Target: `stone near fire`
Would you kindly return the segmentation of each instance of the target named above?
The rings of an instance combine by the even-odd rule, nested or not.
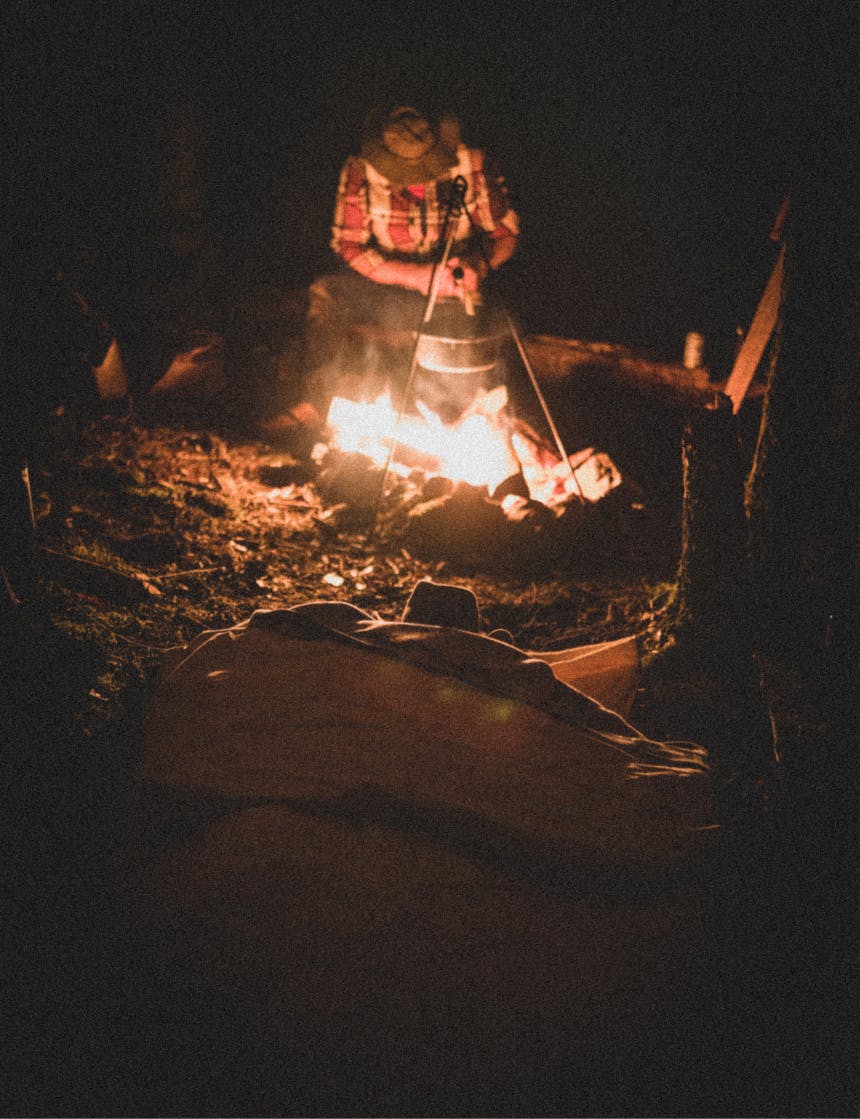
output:
[[[484,491],[460,484],[450,495],[419,504],[410,510],[407,530],[409,546],[417,552],[463,559],[495,553],[510,532],[510,526],[501,507],[487,499]]]
[[[343,455],[337,454],[328,456],[318,476],[317,487],[322,497],[329,503],[343,503],[355,512],[372,510],[379,500],[381,472],[371,458],[361,454],[356,453]]]

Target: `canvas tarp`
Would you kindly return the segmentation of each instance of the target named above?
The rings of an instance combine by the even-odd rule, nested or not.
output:
[[[443,627],[377,622],[343,604],[318,604],[291,610],[259,612],[233,629],[202,635],[162,678],[147,722],[145,780],[223,795],[327,801],[368,792],[434,811],[469,812],[567,853],[580,852],[601,863],[618,859],[666,865],[692,851],[699,830],[711,823],[707,764],[701,747],[650,741],[615,714],[557,679],[552,666],[507,644],[472,633]],[[570,677],[579,662],[586,676],[589,657],[559,656],[556,666]]]
[[[678,992],[691,991],[701,941],[702,874],[713,822],[707,757],[694,745],[653,742],[593,699],[561,682],[547,664],[509,645],[459,630],[376,621],[342,604],[318,604],[287,611],[260,612],[232,629],[208,633],[171,655],[151,702],[124,877],[125,900],[161,987],[194,992],[195,1042],[181,1041],[179,1065],[202,1068],[185,1106],[203,1107],[201,1094],[236,1091],[236,1108],[285,1114],[468,1114],[579,1105],[594,1109],[602,1092],[645,1091],[635,1066],[665,1059],[678,1039]],[[603,648],[602,653],[557,655],[565,673],[602,655],[628,683],[636,669]],[[633,645],[616,649],[629,662]]]

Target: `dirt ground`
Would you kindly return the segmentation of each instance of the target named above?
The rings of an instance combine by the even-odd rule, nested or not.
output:
[[[549,529],[529,523],[500,547],[451,548],[415,539],[407,513],[423,496],[420,487],[404,485],[372,523],[350,520],[342,489],[328,488],[294,456],[211,417],[140,410],[105,416],[55,415],[32,476],[41,575],[32,595],[9,621],[5,646],[5,809],[9,950],[3,1109],[6,1114],[179,1114],[183,1098],[147,1094],[147,1065],[169,1080],[171,1040],[121,995],[135,966],[122,948],[111,903],[110,856],[120,839],[138,745],[139,723],[162,653],[204,630],[232,625],[259,609],[323,598],[349,601],[388,620],[399,619],[415,581],[424,578],[470,586],[478,596],[483,630],[506,629],[519,646],[545,650],[639,633],[645,654],[657,647],[678,561],[680,497],[627,484],[584,515],[564,518]],[[643,1071],[642,1097],[615,1097],[607,1084],[605,1114],[848,1115],[857,1107],[850,970],[854,893],[848,727],[842,678],[823,645],[800,633],[793,648],[765,649],[759,662],[770,737],[726,798],[715,956],[710,1031],[693,1052],[697,1068]],[[648,692],[648,677],[633,717],[657,734],[707,732],[706,701],[691,682]],[[234,1114],[210,1102],[208,1114]],[[578,1113],[573,1099],[559,1113]]]

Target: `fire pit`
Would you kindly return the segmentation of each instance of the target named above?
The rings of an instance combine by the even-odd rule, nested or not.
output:
[[[454,422],[446,422],[443,416],[419,400],[414,410],[399,416],[387,392],[372,403],[359,403],[339,396],[332,401],[327,420],[331,438],[330,447],[343,453],[364,455],[382,469],[390,459],[389,468],[403,478],[418,469],[428,477],[439,476],[485,489],[492,495],[513,476],[521,475],[530,498],[558,511],[574,496],[595,503],[621,483],[621,475],[608,456],[591,447],[581,450],[562,462],[550,444],[509,412],[507,388],[502,384],[489,391],[478,387],[471,402]]]

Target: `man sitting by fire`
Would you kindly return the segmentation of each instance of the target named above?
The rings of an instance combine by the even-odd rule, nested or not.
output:
[[[446,244],[451,243],[445,266],[436,276],[435,305],[439,312],[447,311],[445,333],[452,332],[452,308],[456,305],[461,337],[489,329],[493,308],[480,289],[486,276],[512,258],[520,227],[503,179],[491,166],[483,150],[464,145],[456,118],[403,104],[372,111],[366,119],[358,156],[349,156],[342,169],[335,203],[331,247],[342,265],[335,273],[319,277],[310,287],[305,339],[304,402],[269,423],[269,434],[284,435],[293,427],[321,426],[334,394],[368,399],[385,389],[387,381],[405,377],[401,351],[398,367],[385,367],[385,341],[418,329],[429,303],[431,281]],[[465,184],[461,207],[451,205],[457,179]]]

